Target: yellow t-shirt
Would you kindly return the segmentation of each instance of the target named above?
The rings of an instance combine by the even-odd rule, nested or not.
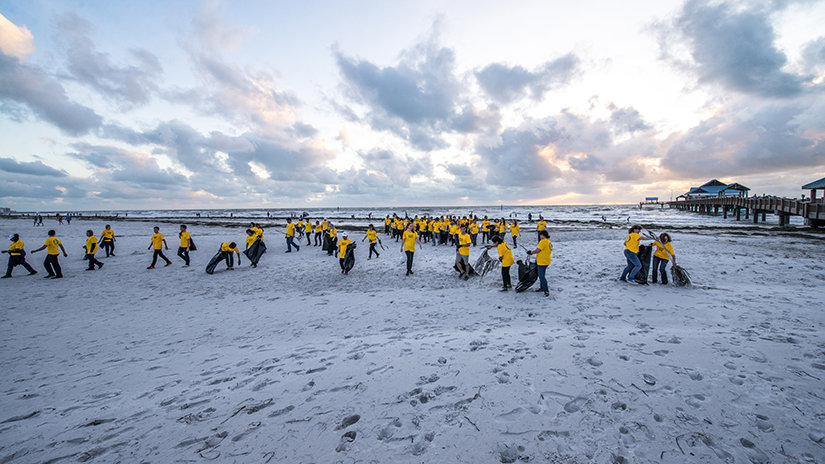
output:
[[[469,232],[473,234],[477,234],[479,231],[479,226],[478,224],[474,222],[469,225]]]
[[[469,256],[470,246],[472,242],[471,237],[467,234],[459,234],[459,248],[458,250],[461,255],[465,256]]]
[[[538,231],[545,230],[546,228],[546,221],[542,220],[543,221],[539,221],[537,225],[537,229]]]
[[[368,239],[370,244],[374,244],[376,243],[377,231],[373,230],[369,230],[365,233]]]
[[[221,251],[226,252],[234,252],[238,251],[236,246],[235,248],[230,247],[231,243],[232,242],[226,242],[221,244]]]
[[[295,233],[295,225],[292,223],[288,223],[286,227],[286,237],[294,237]]]
[[[186,248],[189,246],[189,242],[191,237],[188,231],[184,231],[179,233],[180,243],[180,247],[182,248]]]
[[[398,230],[404,230],[405,226],[403,221],[399,219],[400,220],[397,220],[395,224],[395,228]]]
[[[97,252],[98,248],[98,241],[96,237],[95,236],[91,236],[87,238],[86,243],[86,253],[94,255]]]
[[[154,250],[158,250],[162,249],[163,243],[163,242],[165,238],[162,233],[156,233],[152,235],[151,239]]]
[[[640,240],[641,236],[634,232],[629,234],[625,241],[625,249],[629,250],[634,253],[638,253],[639,251]]]
[[[551,242],[546,238],[539,241],[537,247],[540,251],[536,255],[536,264],[540,266],[551,265],[551,255],[553,247]]]
[[[460,233],[460,227],[456,224],[452,224],[450,227],[450,235],[455,235]]]
[[[47,246],[47,255],[57,255],[60,253],[59,246],[61,242],[58,238],[54,237],[48,237],[44,243],[45,246]]]
[[[440,233],[441,229],[441,223],[439,222],[434,222],[432,228],[433,232],[436,233]]]
[[[502,267],[508,267],[514,265],[514,260],[511,249],[502,241],[497,247],[498,254],[502,259],[501,263]]]
[[[348,239],[343,239],[338,242],[339,252],[339,258],[343,259],[345,256],[348,245],[352,243],[352,241]]]
[[[114,233],[112,229],[104,229],[101,233],[102,238],[105,240],[112,240],[114,235]]]
[[[518,237],[520,228],[521,227],[516,224],[514,224],[510,226],[511,230],[511,233],[513,237]]]
[[[312,231],[313,226],[312,225],[310,222],[307,222],[305,225],[305,233],[311,233]]]
[[[415,252],[415,242],[418,237],[417,233],[409,231],[405,231],[403,235],[404,251],[408,251]]]
[[[330,239],[335,239],[337,236],[337,232],[338,234],[337,228],[336,230],[334,226],[330,228],[329,228],[328,232],[330,237]]]
[[[321,222],[321,229],[322,231],[326,231],[327,229],[327,221],[325,220]]]
[[[385,218],[384,220],[384,224],[387,225],[389,225],[391,223],[391,219],[389,218]]]
[[[257,237],[261,237],[262,238],[263,233],[263,229],[260,228],[256,226],[251,229],[255,233]]]
[[[499,232],[500,234],[504,234],[506,231],[507,227],[505,223],[501,223],[500,225],[499,223]]]
[[[246,248],[248,248],[253,244],[254,244],[258,237],[257,236],[257,235],[252,234],[254,235],[247,235],[246,240],[245,238]]]
[[[304,222],[301,220],[297,222],[296,226],[299,231],[304,226]]]
[[[8,249],[10,253],[10,255],[21,255],[24,248],[24,243],[22,240],[18,240],[10,245]]]
[[[489,230],[490,221],[489,220],[486,220],[482,221],[482,231],[484,232],[488,232]]]
[[[669,261],[670,257],[667,252],[669,251],[675,257],[675,253],[672,246],[670,242],[663,244],[662,245],[659,241],[655,241],[651,244],[657,248],[654,253],[654,257],[655,257]]]

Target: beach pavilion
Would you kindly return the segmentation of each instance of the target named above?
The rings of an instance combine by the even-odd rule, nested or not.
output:
[[[802,186],[802,190],[810,190],[810,199],[813,203],[817,202],[821,202],[824,200],[821,198],[817,199],[817,190],[825,190],[825,177],[818,180]],[[822,196],[825,197],[825,192]]]

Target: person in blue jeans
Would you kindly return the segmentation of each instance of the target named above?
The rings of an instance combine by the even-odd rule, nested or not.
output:
[[[636,284],[635,279],[636,275],[643,267],[638,257],[639,248],[641,240],[652,240],[648,238],[643,237],[639,234],[642,228],[640,225],[633,225],[628,230],[628,235],[624,242],[625,244],[624,255],[627,261],[627,265],[621,275],[620,280],[632,284]]]
[[[543,292],[545,296],[549,296],[548,284],[546,278],[546,269],[551,263],[551,257],[553,246],[549,239],[549,232],[546,230],[542,230],[537,233],[540,239],[536,249],[528,251],[528,255],[535,254],[540,287],[536,292]]]

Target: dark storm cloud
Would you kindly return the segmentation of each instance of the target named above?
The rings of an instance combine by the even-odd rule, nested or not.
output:
[[[444,133],[475,133],[498,124],[498,114],[490,114],[492,110],[482,111],[474,108],[464,95],[465,89],[461,84],[455,74],[456,55],[452,49],[439,46],[433,39],[402,53],[402,57],[398,65],[381,67],[369,61],[346,56],[338,50],[334,51],[336,62],[351,99],[367,107],[369,111],[367,118],[373,129],[392,132],[422,151],[430,151],[447,147],[443,137]]]
[[[681,177],[714,177],[735,176],[747,173],[774,172],[808,166],[813,167],[825,167],[825,147],[821,135],[825,130],[822,118],[825,108],[821,101],[814,103],[764,104],[760,106],[750,102],[756,109],[742,105],[747,110],[736,110],[740,105],[732,104],[726,111],[704,121],[677,139],[663,159],[663,165]]]
[[[4,171],[13,174],[25,174],[35,176],[58,177],[66,177],[67,175],[65,171],[55,169],[39,161],[29,162],[19,162],[11,158],[0,158],[0,171]]]
[[[735,9],[724,3],[713,3],[703,0],[691,0],[686,3],[675,23],[675,27],[687,38],[695,68],[701,82],[718,83],[726,87],[743,93],[768,97],[786,98],[796,96],[805,90],[803,83],[807,77],[789,73],[782,70],[788,60],[785,54],[775,47],[776,35],[770,21],[770,11],[753,9]]]
[[[579,73],[579,59],[573,54],[568,54],[554,60],[547,62],[533,71],[529,71],[521,66],[510,66],[500,63],[492,63],[475,72],[476,78],[483,90],[494,100],[502,104],[506,104],[528,95],[536,100],[540,100],[547,91],[560,87],[570,82]]]
[[[82,135],[100,126],[102,119],[94,110],[71,100],[66,94],[64,87],[56,80],[39,68],[22,62],[16,58],[0,53],[0,99],[4,104],[0,107],[4,113],[13,117],[17,117],[21,114],[18,108],[9,112],[10,105],[22,105],[41,119],[55,125],[63,131],[71,135]]]
[[[122,106],[132,106],[148,102],[152,93],[158,90],[158,83],[163,71],[158,59],[154,54],[142,49],[134,49],[129,52],[132,63],[123,65],[115,64],[109,55],[98,50],[91,37],[94,31],[91,23],[73,14],[66,14],[58,19],[57,28],[67,47],[66,52],[68,71],[71,78],[94,89],[102,95],[116,102]]]

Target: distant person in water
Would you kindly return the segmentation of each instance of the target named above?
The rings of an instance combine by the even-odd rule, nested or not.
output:
[[[89,261],[87,271],[94,270],[96,265],[98,270],[103,267],[103,263],[99,261],[95,258],[95,255],[98,250],[98,241],[94,234],[93,230],[87,230],[86,235],[87,235],[87,239],[85,247],[86,252],[85,259]]]
[[[105,252],[107,257],[111,256],[115,256],[114,252],[115,246],[114,242],[116,241],[115,237],[114,232],[111,228],[111,225],[107,224],[104,229],[101,233],[100,242]]]
[[[55,230],[48,230],[48,237],[42,247],[31,251],[32,254],[36,253],[44,249],[47,249],[47,256],[44,262],[44,266],[48,274],[44,278],[63,278],[62,271],[58,260],[58,256],[62,250],[64,257],[68,256],[61,242],[56,236]]]
[[[165,266],[168,266],[172,264],[170,260],[163,254],[163,248],[168,249],[168,244],[167,244],[164,236],[159,231],[159,227],[153,227],[154,233],[151,238],[151,243],[147,249],[154,249],[152,264],[146,269],[154,269],[157,262],[158,257],[162,258],[166,262]]]
[[[9,258],[6,273],[1,278],[8,278],[12,277],[12,272],[13,268],[21,264],[29,273],[28,275],[32,275],[37,274],[37,271],[28,264],[25,259],[24,242],[20,239],[19,234],[15,234],[9,236],[9,240],[12,242],[7,250],[3,250],[2,253],[9,253]]]

